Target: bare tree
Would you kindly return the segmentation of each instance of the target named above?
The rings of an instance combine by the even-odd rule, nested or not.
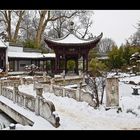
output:
[[[79,32],[80,33],[82,38],[90,38],[91,36],[91,32],[90,34],[89,30],[93,23],[92,18],[92,17],[94,13],[93,11],[86,11],[82,13],[82,14],[79,18],[79,20],[81,24],[77,30],[77,32]]]
[[[24,40],[34,40],[37,28],[36,25],[37,27],[37,19],[36,15],[37,11],[28,10],[30,11],[26,11],[26,12],[23,18],[24,18],[23,22],[21,24],[21,28],[20,33],[21,31],[21,38],[22,42]]]
[[[96,59],[92,59],[90,62],[89,67],[89,71],[87,75],[87,82],[86,82],[88,86],[92,92],[93,97],[96,101],[96,107],[99,107],[100,102],[102,105],[104,93],[105,84],[105,80],[107,75],[107,69],[106,65],[102,62],[95,58]],[[99,91],[101,91],[101,101],[100,98]]]
[[[106,84],[105,83],[107,76],[107,72],[103,72],[101,77],[99,77],[99,86],[97,87],[100,87],[101,96],[100,100],[100,104],[104,103],[103,102],[104,92]]]
[[[108,38],[105,38],[103,39],[99,42],[97,46],[99,53],[106,53],[112,50],[113,47],[117,45],[116,44],[112,39]]]
[[[54,13],[58,11],[50,11],[44,10],[46,11],[38,11],[39,15],[39,20],[37,28],[37,31],[35,37],[35,43],[38,48],[41,42],[41,39],[44,32],[48,23],[52,21],[56,21],[57,19],[66,18],[70,18],[79,12],[77,11],[72,11],[71,13],[67,12],[63,12],[65,13],[59,16],[58,16]]]
[[[69,30],[68,25],[70,21],[75,21],[74,27],[76,32],[83,38],[86,38],[87,35],[89,39],[89,30],[89,29],[92,24],[92,21],[90,17],[92,12],[93,11],[75,10],[62,10],[57,11],[53,10],[54,11],[46,10],[31,10],[27,11],[21,10],[1,10],[0,13],[0,21],[1,29],[2,29],[7,32],[6,33],[8,40],[8,41],[15,42],[20,38],[22,41],[25,40],[34,40],[34,43],[36,47],[37,47],[41,46],[42,36],[49,30],[51,35],[54,35],[54,31],[56,35],[56,37],[61,37]]]
[[[139,46],[140,44],[140,21],[137,22],[139,23],[135,24],[137,25],[133,27],[136,28],[136,32],[129,37],[127,41],[126,39],[126,44],[128,44],[132,46]]]
[[[75,23],[74,26],[74,30],[77,35],[82,38],[90,38],[91,36],[91,32],[90,34],[89,30],[93,22],[92,23],[92,19],[93,11],[89,11],[79,10],[81,11],[77,11],[77,13],[70,18],[60,18],[55,21],[51,22],[50,26],[53,27],[49,29],[48,36],[51,36],[55,38],[61,38],[63,36],[70,30],[69,25],[70,21],[73,21]],[[56,12],[57,16],[61,16],[68,13],[65,12],[67,11],[58,11]],[[73,11],[70,11],[69,14],[70,14],[70,12],[72,13]]]
[[[48,30],[49,28],[48,35],[49,36],[50,36],[54,38],[60,38],[64,36],[65,34],[66,31],[67,33],[67,27],[68,25],[67,18],[63,17],[64,18],[59,18],[55,21],[51,21],[49,26],[47,27],[49,27]],[[58,11],[54,14],[58,14],[56,15],[59,17],[66,14],[66,11]]]
[[[0,19],[1,23],[7,34],[8,41],[15,42],[17,41],[18,35],[20,29],[20,25],[23,19],[23,16],[25,12],[24,10],[17,11],[11,10],[1,10],[0,13]]]
[[[137,46],[139,46],[140,44],[140,29],[138,29],[134,34],[130,36],[129,41],[130,45]]]

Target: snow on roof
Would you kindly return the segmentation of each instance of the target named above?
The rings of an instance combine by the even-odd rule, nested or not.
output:
[[[93,42],[96,38],[96,37],[93,39],[84,39],[80,38],[76,35],[74,33],[70,33],[68,34],[62,38],[58,39],[47,39],[47,40],[57,43],[70,44],[75,44],[84,43],[88,43]],[[102,34],[101,35],[102,37]]]
[[[0,39],[0,48],[6,48],[7,46],[5,42]]]
[[[78,38],[73,34],[69,34],[67,37],[62,40],[58,40],[53,42],[64,43],[82,43],[87,42],[89,41],[82,40]]]
[[[20,52],[8,52],[8,57],[21,58],[38,58],[42,57],[42,54],[40,53],[34,53]]]
[[[48,57],[54,58],[56,56],[55,53],[46,53],[48,54],[43,54],[43,56]]]
[[[52,53],[45,54],[39,53],[25,52],[8,52],[8,57],[17,58],[40,58],[47,57],[45,58],[49,57],[53,57],[52,58],[56,56],[54,55],[56,54]]]

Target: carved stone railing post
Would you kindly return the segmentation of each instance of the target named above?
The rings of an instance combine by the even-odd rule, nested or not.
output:
[[[67,96],[66,95],[66,90],[63,86],[63,97]]]
[[[46,72],[43,72],[43,81],[46,82]]]
[[[36,86],[36,76],[33,76],[33,90],[37,89],[35,88]]]
[[[33,81],[33,90],[37,90],[36,89],[38,86],[38,82],[37,81]]]
[[[83,73],[82,76],[83,80],[82,81],[83,84],[87,83],[85,81],[85,73]]]
[[[36,115],[40,115],[40,98],[42,97],[43,89],[44,88],[36,88],[36,94],[35,107],[35,113]]]
[[[13,102],[16,103],[16,99],[18,91],[18,84],[16,83],[14,83],[13,94]]]
[[[79,77],[82,77],[83,75],[83,73],[80,69],[79,71]]]
[[[53,78],[49,81],[51,82],[50,87],[50,92],[53,92],[53,90],[54,78]]]
[[[81,84],[82,83],[78,84],[76,94],[76,100],[79,101],[80,101],[80,97],[81,89]]]
[[[55,127],[56,127],[56,128],[60,126],[60,119],[58,115],[55,111],[55,107],[53,103],[53,102],[50,101],[45,99],[46,98],[40,97],[40,116],[47,120],[48,121]]]
[[[26,96],[24,94],[23,99],[23,107],[26,108]]]
[[[24,83],[22,75],[20,78],[20,84],[23,85]]]

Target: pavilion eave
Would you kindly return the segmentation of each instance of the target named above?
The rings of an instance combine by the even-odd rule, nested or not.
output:
[[[48,47],[53,48],[51,46],[55,47],[56,46],[66,47],[64,46],[68,47],[67,46],[75,47],[79,46],[80,47],[90,46],[94,46],[99,42],[103,35],[103,33],[100,34],[100,35],[93,39],[85,42],[79,43],[70,43],[72,42],[68,43],[63,43],[54,41],[48,38],[45,38],[44,40],[48,46]]]

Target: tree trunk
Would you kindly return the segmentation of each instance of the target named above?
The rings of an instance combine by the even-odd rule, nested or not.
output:
[[[103,102],[103,99],[105,86],[101,87],[103,88],[101,95],[101,99],[100,104],[104,103]]]
[[[91,78],[93,79],[94,89],[96,102],[96,107],[99,107],[99,101],[98,92],[98,88],[96,82],[96,78],[95,77]]]
[[[22,18],[25,11],[17,11],[15,12],[20,14],[18,15],[16,16],[19,16],[19,20],[15,23],[17,23],[16,26],[14,34],[14,36],[12,36],[12,29],[11,28],[12,24],[11,26],[12,22],[11,24],[12,13],[15,11],[11,10],[2,10],[1,13],[2,14],[4,18],[3,19],[6,29],[8,41],[15,42],[16,42],[18,35],[19,30],[21,21],[22,21]]]
[[[51,21],[56,21],[58,19],[65,17],[66,18],[70,18],[76,14],[77,12],[78,11],[73,12],[70,16],[62,15],[63,16],[53,17],[54,16],[51,17],[50,11],[40,11],[39,14],[40,14],[40,18],[38,26],[37,31],[35,38],[35,43],[36,47],[39,47],[40,46],[42,34],[43,34],[48,22]],[[47,17],[45,20],[46,15],[47,13]]]
[[[7,11],[9,12],[5,11],[5,15],[4,15],[6,19],[7,26],[8,40],[11,41],[12,40],[11,27],[11,11]]]
[[[20,27],[21,22],[24,14],[26,12],[24,11],[20,11],[19,15],[19,19],[18,19],[15,31],[14,36],[12,40],[14,42],[18,41],[17,40],[18,35]]]
[[[41,37],[45,29],[47,23],[47,19],[45,20],[45,17],[47,13],[47,11],[42,11],[40,12],[40,20],[39,20],[39,25],[38,26],[37,32],[35,37],[35,44],[37,48],[40,46],[40,43],[41,43]],[[45,21],[44,20],[45,20]]]
[[[40,47],[41,37],[41,30],[40,28],[37,32],[35,39],[35,44],[38,49]]]

